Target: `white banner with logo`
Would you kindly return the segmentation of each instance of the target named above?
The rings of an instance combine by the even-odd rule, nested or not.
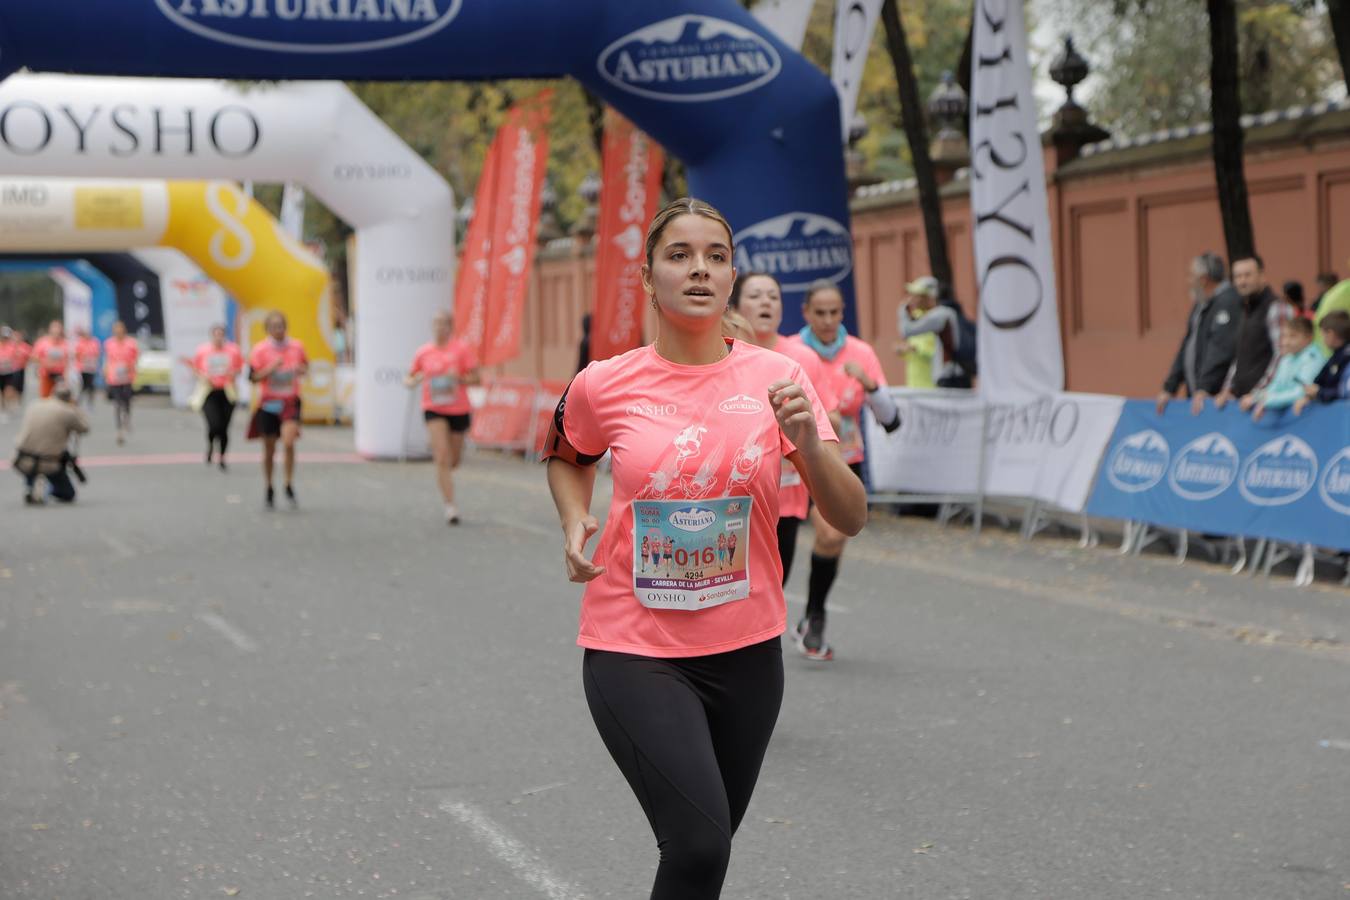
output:
[[[837,0],[831,78],[840,96],[842,140],[847,142],[852,118],[856,109],[859,92],[874,31],[884,0]]]
[[[869,480],[871,492],[965,496],[984,495],[1033,498],[1076,513],[1084,508],[1091,491],[1097,467],[1120,414],[1124,398],[1091,394],[1057,393],[1022,403],[993,404],[966,391],[919,391],[891,387],[902,418],[902,427],[890,435],[865,416]]]
[[[783,42],[795,50],[801,51],[815,0],[759,0],[750,10],[753,16]]]
[[[979,295],[978,359],[980,391],[994,401],[1015,401],[1063,390],[1063,361],[1046,190],[1022,3],[1005,0],[976,0],[970,129],[971,155],[971,201]]]

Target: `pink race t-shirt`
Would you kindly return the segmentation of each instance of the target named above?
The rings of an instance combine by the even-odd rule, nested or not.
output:
[[[213,389],[222,389],[232,382],[243,368],[242,354],[237,344],[227,341],[219,349],[211,342],[202,343],[196,350],[193,359],[193,368],[208,381]]]
[[[837,408],[838,401],[833,392],[832,378],[827,372],[819,355],[794,338],[781,337],[772,349],[798,362],[815,388],[823,406],[829,412]],[[792,463],[784,459],[780,484],[780,517],[805,519],[809,513],[810,494],[798,471]]]
[[[843,426],[839,435],[841,452],[846,463],[860,463],[865,459],[861,431],[861,410],[865,402],[865,392],[860,382],[845,371],[844,366],[850,362],[858,363],[866,375],[881,388],[887,384],[879,359],[869,343],[848,335],[844,347],[831,359],[820,358],[828,380],[838,401],[838,410],[843,420]],[[814,351],[795,336],[787,340],[801,343],[810,353]]]
[[[97,372],[100,355],[100,343],[95,337],[85,337],[77,340],[74,352],[78,368],[82,373],[91,374]]]
[[[780,354],[734,341],[726,358],[708,366],[682,366],[661,358],[651,345],[590,365],[574,378],[561,404],[565,437],[578,452],[589,455],[612,454],[613,498],[594,559],[607,570],[587,585],[582,602],[578,643],[583,647],[657,657],[693,657],[731,651],[782,634],[786,618],[776,534],[781,457],[796,450],[780,430],[768,399],[768,385],[787,378],[799,384],[811,401],[821,439],[836,440],[820,400],[800,365]],[[728,550],[718,555],[719,536]],[[649,553],[639,554],[645,538]]]
[[[422,393],[422,406],[424,410],[445,415],[463,415],[471,411],[468,394],[462,381],[463,377],[478,366],[476,354],[468,344],[457,338],[453,338],[444,346],[438,346],[434,342],[428,343],[419,348],[414,357],[411,367],[412,374],[423,374]]]
[[[28,355],[28,348],[23,344],[12,339],[0,343],[0,375],[7,375],[22,371],[26,364]]]
[[[106,339],[103,346],[106,359],[105,366],[105,383],[110,386],[117,386],[130,384],[134,381],[139,353],[139,347],[136,340],[128,336],[120,339],[113,337]]]
[[[270,376],[261,382],[260,396],[262,401],[290,399],[299,396],[300,368],[308,362],[304,347],[298,340],[291,338],[280,344],[268,337],[252,348],[249,359],[249,367],[256,372],[270,367],[277,360],[281,360],[281,367]]]
[[[33,356],[36,357],[39,370],[50,375],[62,375],[68,367],[70,351],[68,342],[64,339],[56,342],[48,336],[43,336],[37,340],[33,348]]]

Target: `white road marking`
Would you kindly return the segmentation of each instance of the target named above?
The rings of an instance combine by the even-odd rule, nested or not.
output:
[[[494,822],[480,810],[471,805],[453,800],[445,800],[440,805],[441,810],[453,816],[463,825],[502,862],[524,881],[537,889],[550,900],[580,900],[586,896],[582,891],[558,877],[533,856],[531,851]]]
[[[261,649],[259,644],[248,635],[215,613],[200,613],[197,618],[220,634],[232,643],[236,648],[245,653],[255,653]]]

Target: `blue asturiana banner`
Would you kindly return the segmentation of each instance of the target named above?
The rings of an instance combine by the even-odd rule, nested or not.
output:
[[[1298,417],[1290,411],[1268,414],[1258,423],[1232,405],[1221,411],[1209,407],[1194,417],[1187,402],[1173,402],[1160,417],[1151,401],[1127,401],[1102,462],[1088,510],[1091,515],[1137,521],[1209,533],[1271,538],[1350,551],[1350,403],[1311,407]]]

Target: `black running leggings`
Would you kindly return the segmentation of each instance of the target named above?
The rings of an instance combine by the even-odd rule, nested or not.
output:
[[[746,812],[781,705],[784,683],[781,642],[775,638],[739,650],[703,657],[663,659],[587,649],[582,665],[586,699],[599,733],[644,810],[657,840],[660,859],[651,900],[717,900],[729,862],[732,837]]]
[[[785,586],[789,578],[795,555],[797,534],[802,520],[794,517],[786,516],[778,518],[777,531],[778,546],[783,572],[782,582]]]
[[[223,389],[215,389],[208,394],[202,406],[202,411],[207,424],[208,449],[218,444],[222,459],[228,445],[228,431],[234,410],[234,406]]]

